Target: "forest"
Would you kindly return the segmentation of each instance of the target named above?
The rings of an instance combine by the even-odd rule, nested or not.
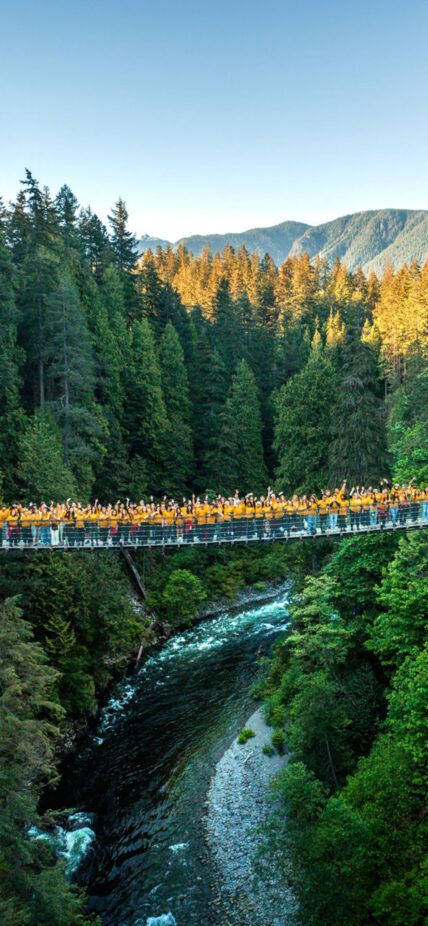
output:
[[[155,499],[197,492],[264,491],[269,482],[285,493],[319,491],[346,478],[350,485],[376,485],[381,477],[428,482],[428,263],[386,269],[381,277],[298,255],[276,267],[272,259],[225,246],[221,254],[205,250],[195,258],[184,246],[147,251],[140,259],[122,199],[110,210],[109,228],[64,185],[55,197],[27,171],[15,202],[0,209],[0,501]],[[311,551],[275,545],[263,551],[185,552],[151,559],[147,579],[152,605],[173,623],[192,620],[194,610],[174,613],[174,601],[190,583],[192,600],[233,595],[246,584],[295,575],[290,636],[280,644],[260,683],[278,748],[290,747],[294,756],[278,786],[285,814],[272,823],[272,843],[284,855],[284,878],[292,875],[301,924],[417,926],[423,922],[426,742],[422,704],[427,667],[424,629],[428,601],[427,540],[418,532],[402,536],[351,539],[337,546],[321,540],[315,566]],[[126,578],[115,553],[6,555],[0,565],[1,616],[0,627],[0,917],[5,926],[67,926],[88,921],[81,896],[66,883],[63,865],[46,845],[28,838],[28,827],[41,825],[40,792],[57,777],[57,745],[67,723],[95,713],[99,696],[122,659],[124,665],[148,628],[128,602]]]

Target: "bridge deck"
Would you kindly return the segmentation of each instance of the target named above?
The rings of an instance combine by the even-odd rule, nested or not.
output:
[[[257,520],[242,519],[236,522],[195,525],[190,528],[183,526],[142,525],[138,531],[133,525],[121,524],[116,532],[108,528],[100,528],[92,523],[80,528],[61,522],[55,530],[50,526],[39,528],[22,528],[9,531],[0,531],[0,553],[24,551],[69,551],[87,549],[101,549],[116,550],[124,547],[133,549],[158,547],[162,548],[217,544],[256,543],[278,541],[283,542],[331,537],[338,538],[395,531],[407,531],[428,527],[428,520],[418,515],[394,522],[390,519],[377,523],[366,523],[339,525],[333,528],[317,523],[316,532],[309,532],[306,522],[298,527],[284,527],[283,519]]]

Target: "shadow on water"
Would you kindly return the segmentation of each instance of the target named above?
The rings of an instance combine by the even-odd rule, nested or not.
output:
[[[211,875],[204,837],[204,801],[215,765],[253,709],[252,688],[256,679],[258,659],[271,651],[274,642],[287,628],[287,592],[283,589],[273,601],[231,615],[226,612],[177,636],[147,659],[138,672],[123,681],[101,713],[94,733],[66,769],[56,801],[85,815],[96,836],[78,867],[76,880],[87,887],[90,909],[100,914],[104,926],[146,926],[151,917],[160,917],[158,925],[209,926],[219,923],[211,902]]]

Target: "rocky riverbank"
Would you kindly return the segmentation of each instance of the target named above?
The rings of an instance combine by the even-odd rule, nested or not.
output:
[[[286,885],[282,874],[271,860],[266,864],[258,855],[264,840],[260,830],[274,806],[270,785],[274,776],[286,766],[289,757],[276,754],[270,756],[263,753],[263,746],[269,746],[272,730],[265,722],[262,709],[258,709],[248,720],[246,725],[256,733],[243,745],[236,739],[217,764],[208,794],[207,825],[207,838],[214,869],[218,873],[217,902],[225,912],[225,926],[289,926],[294,905],[291,891]]]

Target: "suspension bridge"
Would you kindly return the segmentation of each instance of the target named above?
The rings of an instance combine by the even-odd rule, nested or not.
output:
[[[10,530],[7,526],[0,529],[0,553],[39,551],[113,550],[147,548],[178,548],[202,545],[247,544],[312,540],[330,537],[336,539],[347,537],[398,531],[409,531],[428,527],[428,515],[425,507],[413,505],[405,512],[399,511],[394,518],[391,513],[380,518],[369,513],[356,519],[344,516],[333,525],[319,515],[309,521],[305,517],[245,518],[228,521],[217,520],[213,523],[194,523],[187,521],[180,525],[136,523],[125,521],[113,529],[90,521],[77,526],[71,521],[57,521],[23,527],[15,524]]]

